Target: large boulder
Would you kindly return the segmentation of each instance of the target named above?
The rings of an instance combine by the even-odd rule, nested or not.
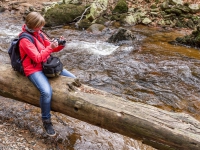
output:
[[[80,17],[83,13],[85,9],[85,6],[80,5],[66,4],[59,4],[61,5],[56,5],[53,7],[47,10],[47,11],[44,16],[46,21],[46,26],[55,26],[67,24],[73,22],[75,18]]]

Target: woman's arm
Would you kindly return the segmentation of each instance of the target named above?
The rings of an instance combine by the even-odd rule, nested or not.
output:
[[[40,63],[46,60],[49,55],[55,50],[53,49],[52,49],[50,45],[45,48],[43,48],[43,49],[39,47],[37,48],[35,45],[36,44],[34,44],[27,39],[26,38],[22,38],[24,39],[21,39],[19,46],[22,51],[24,51],[24,53],[28,55],[29,58],[30,56],[30,60],[31,59],[36,63]],[[39,48],[39,51],[38,49]]]
[[[45,46],[46,47],[50,45],[51,45],[52,42],[50,41],[49,36],[45,35],[47,34],[43,32],[39,33],[42,34],[43,38],[43,39]],[[66,46],[64,45],[60,45],[56,46],[54,49],[53,47],[53,52],[58,52],[64,48]]]

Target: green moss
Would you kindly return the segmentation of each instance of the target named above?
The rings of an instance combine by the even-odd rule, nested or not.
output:
[[[149,7],[152,9],[156,9],[157,8],[156,4],[153,4]]]
[[[122,14],[117,14],[119,15],[112,15],[111,20],[115,20],[121,22],[123,22],[124,18],[125,20],[126,15]]]
[[[196,30],[192,31],[192,32],[191,36],[195,36],[194,37],[198,35],[199,32]]]
[[[194,29],[195,25],[193,21],[190,19],[189,19],[186,24],[187,24],[187,25],[190,29]]]
[[[78,25],[79,29],[86,29],[92,24],[88,19],[84,19],[80,21]]]
[[[100,18],[96,18],[98,19],[94,22],[98,24],[103,24],[107,21],[109,20],[102,17],[98,17]]]
[[[60,4],[62,5],[57,5],[54,7],[48,10],[45,14],[46,26],[53,26],[66,24],[74,21],[74,19],[80,16],[81,16],[85,9],[85,7],[84,6],[80,6],[69,4]]]
[[[200,43],[200,35],[195,38],[196,43]]]
[[[113,11],[113,13],[124,13],[128,12],[128,6],[125,0],[119,0]]]
[[[194,47],[198,47],[199,49],[200,45],[200,32],[197,30],[196,30],[192,32],[192,34],[185,36],[181,38],[180,37],[176,38],[176,41],[179,43],[190,46]]]
[[[174,14],[178,15],[182,14],[182,11],[178,9],[174,8],[172,8],[171,11],[171,13],[176,13]]]

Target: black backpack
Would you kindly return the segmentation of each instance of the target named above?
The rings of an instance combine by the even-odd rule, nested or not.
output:
[[[34,39],[31,34],[30,34],[26,32],[22,32],[24,33],[20,34],[20,36],[12,40],[11,44],[8,50],[8,53],[10,57],[11,61],[11,65],[14,71],[17,71],[23,75],[25,75],[24,72],[24,70],[22,64],[27,55],[26,54],[22,60],[21,58],[19,48],[19,41],[23,38],[27,38],[30,42],[34,43]]]

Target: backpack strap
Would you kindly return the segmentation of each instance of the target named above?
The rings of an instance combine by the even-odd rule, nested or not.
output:
[[[35,43],[33,36],[29,33],[27,32],[22,32],[19,36],[19,40],[21,40],[23,38],[27,38],[30,42]]]
[[[40,35],[41,38],[42,36],[43,41],[45,39],[44,35],[42,33],[38,34]]]
[[[19,36],[19,41],[24,38],[28,39],[28,40],[34,44],[35,42],[33,37],[30,33],[26,32],[22,32]],[[27,56],[27,53],[21,61],[22,63],[24,61]]]

